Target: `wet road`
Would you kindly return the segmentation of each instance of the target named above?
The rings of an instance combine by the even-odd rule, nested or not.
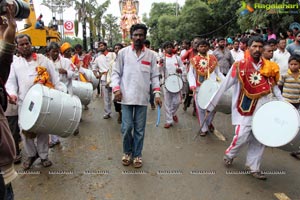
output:
[[[245,148],[234,162],[232,168],[225,168],[222,161],[224,151],[231,142],[233,131],[230,116],[220,113],[215,114],[214,126],[223,133],[228,141],[221,141],[216,136],[211,134],[204,138],[193,139],[199,128],[196,118],[192,116],[192,107],[185,113],[181,106],[178,111],[179,123],[167,130],[163,128],[164,116],[162,111],[160,127],[155,127],[156,119],[156,111],[152,111],[149,106],[143,156],[144,166],[140,169],[136,169],[131,166],[125,168],[121,163],[122,151],[120,126],[117,122],[117,114],[113,113],[112,118],[107,120],[103,119],[103,101],[99,98],[94,98],[87,111],[83,111],[83,120],[80,124],[80,135],[61,139],[61,144],[50,150],[49,157],[54,164],[49,168],[43,168],[38,159],[34,164],[33,168],[28,172],[23,172],[20,165],[16,166],[20,173],[17,179],[13,181],[13,186],[16,200],[55,200],[59,199],[68,200],[104,200],[108,199],[119,200],[135,199],[148,200],[233,200],[268,200],[285,199],[286,196],[293,200],[300,199],[300,172],[299,168],[300,162],[291,157],[285,152],[278,149],[266,148],[261,169],[268,173],[268,181],[257,180],[248,175],[243,174],[245,159]]]

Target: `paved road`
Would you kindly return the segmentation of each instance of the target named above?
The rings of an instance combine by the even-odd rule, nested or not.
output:
[[[111,119],[106,120],[102,119],[103,113],[102,99],[94,98],[89,110],[83,112],[83,120],[80,124],[80,134],[61,140],[62,144],[50,150],[50,158],[53,162],[53,166],[49,168],[43,168],[38,159],[30,173],[22,173],[20,165],[16,166],[20,174],[13,184],[16,200],[55,200],[59,199],[68,200],[133,200],[137,199],[146,200],[253,200],[272,200],[282,199],[286,196],[293,200],[300,199],[300,173],[299,168],[300,162],[289,156],[287,152],[276,149],[267,148],[264,155],[262,169],[269,173],[267,181],[256,180],[249,175],[243,174],[245,159],[245,149],[238,157],[231,168],[225,168],[222,161],[224,151],[232,139],[233,128],[231,124],[230,115],[217,113],[214,121],[215,127],[223,133],[228,140],[223,142],[214,135],[209,135],[204,138],[193,139],[199,127],[196,118],[192,116],[192,108],[184,112],[181,106],[178,112],[179,123],[167,130],[163,128],[164,118],[162,114],[162,121],[159,127],[155,127],[156,111],[152,111],[149,106],[145,141],[143,154],[144,166],[136,171],[132,166],[126,167],[122,166],[121,161],[122,151],[120,127],[117,123],[117,114],[113,115]]]

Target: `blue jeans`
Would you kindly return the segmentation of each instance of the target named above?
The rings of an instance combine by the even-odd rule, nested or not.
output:
[[[122,105],[122,125],[121,130],[123,138],[123,152],[126,154],[131,154],[134,158],[136,157],[140,157],[142,156],[142,152],[144,139],[145,128],[147,115],[147,106],[131,105]]]

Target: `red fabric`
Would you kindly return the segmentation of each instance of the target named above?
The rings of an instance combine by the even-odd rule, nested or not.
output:
[[[233,140],[231,144],[225,152],[225,154],[228,154],[229,153],[231,149],[235,147],[239,136],[240,129],[240,125],[238,125],[236,129],[236,132]]]

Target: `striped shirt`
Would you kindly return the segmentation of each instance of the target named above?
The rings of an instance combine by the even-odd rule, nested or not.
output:
[[[284,99],[290,103],[300,103],[300,76],[299,74],[297,78],[293,78],[292,73],[289,69],[288,72],[285,74],[281,76],[281,78],[278,83],[279,86],[283,86],[282,97],[283,95]]]

